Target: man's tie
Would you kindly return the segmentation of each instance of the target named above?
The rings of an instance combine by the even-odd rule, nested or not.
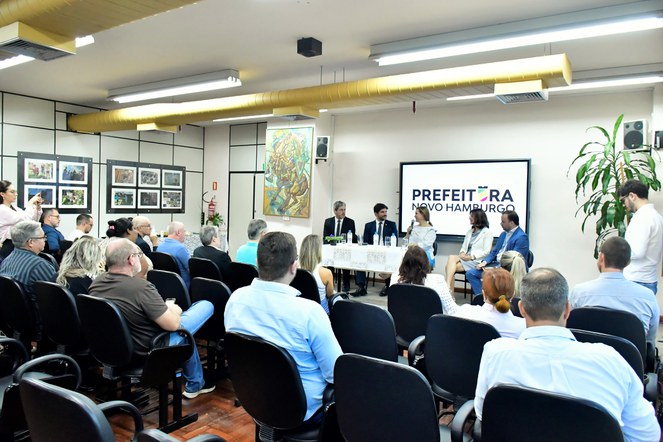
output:
[[[337,220],[337,224],[336,229],[335,236],[340,236],[341,228],[341,224],[342,220]]]
[[[381,221],[379,222],[378,231],[378,236],[380,240],[381,242],[382,240],[382,226],[383,222]]]

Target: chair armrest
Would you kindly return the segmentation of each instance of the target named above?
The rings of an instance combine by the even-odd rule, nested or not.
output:
[[[179,440],[159,430],[155,429],[149,429],[141,432],[138,436],[138,442],[179,442]],[[215,435],[205,434],[204,435],[200,435],[188,440],[188,442],[226,442],[225,439]]]
[[[134,436],[132,437],[132,441],[137,439],[137,436],[144,428],[142,416],[137,408],[131,403],[124,401],[117,400],[102,403],[98,405],[99,409],[107,416],[113,414],[117,411],[120,411],[129,414],[132,418],[134,422]]]
[[[416,356],[422,356],[424,352],[425,342],[425,336],[422,335],[412,340],[408,347],[408,365],[412,367],[414,366]]]
[[[21,365],[15,372],[13,378],[14,383],[19,383],[25,373],[32,371],[36,371],[35,369],[41,365],[54,361],[64,362],[70,365],[73,369],[76,381],[75,389],[79,388],[81,380],[81,372],[80,368],[74,359],[68,356],[60,354],[49,354],[29,361]]]
[[[219,436],[207,434],[203,435],[200,435],[188,440],[188,442],[226,442],[226,440]]]
[[[160,333],[154,337],[151,343],[151,349],[167,347],[169,338],[171,332],[165,331]],[[177,333],[187,338],[187,339],[191,345],[195,345],[196,343],[191,333],[185,329],[181,328],[174,331]]]
[[[646,355],[645,368],[645,372],[654,372],[655,370],[657,352],[657,348],[649,342],[647,342],[646,347]]]
[[[22,364],[29,360],[29,356],[23,344],[19,341],[15,339],[6,337],[0,337],[0,346],[5,349],[11,350],[8,352],[14,355],[12,363],[11,372],[6,373],[7,376],[15,372],[18,368]],[[3,356],[5,353],[3,350]]]
[[[646,400],[655,404],[658,397],[658,384],[657,380],[658,378],[657,374],[652,372],[653,373],[645,373],[643,381],[644,385],[644,396]]]
[[[468,420],[473,416],[474,412],[474,404],[473,400],[469,400],[464,403],[456,413],[451,423],[450,430],[451,428],[451,438],[452,442],[463,442],[463,430]]]

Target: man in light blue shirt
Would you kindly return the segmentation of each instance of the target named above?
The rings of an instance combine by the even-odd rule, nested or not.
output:
[[[162,244],[158,248],[159,252],[170,254],[175,260],[180,271],[180,274],[187,288],[190,286],[189,262],[190,254],[184,245],[186,231],[183,223],[175,221],[169,224],[168,229],[168,236]]]
[[[659,441],[661,430],[656,419],[653,406],[643,397],[643,384],[634,371],[612,347],[601,344],[576,342],[572,332],[564,327],[570,312],[568,300],[568,285],[564,277],[554,269],[542,268],[532,271],[522,279],[520,310],[526,321],[527,328],[518,339],[500,338],[487,343],[484,348],[480,366],[474,403],[477,418],[482,420],[482,409],[486,394],[491,387],[500,384],[511,384],[564,394],[592,401],[604,407],[620,424],[626,441]]]
[[[327,384],[333,383],[333,373],[336,359],[343,353],[333,333],[330,322],[321,305],[296,296],[301,292],[289,286],[297,271],[297,253],[296,242],[293,236],[284,232],[273,232],[267,234],[260,240],[257,251],[259,278],[254,279],[250,286],[243,287],[235,291],[228,302],[224,315],[226,330],[259,337],[287,350],[294,359],[300,374],[307,401],[307,409],[305,420],[311,419],[322,406],[322,396]]]
[[[267,223],[262,219],[252,219],[248,225],[247,232],[249,240],[246,244],[241,246],[237,251],[235,261],[248,264],[255,266],[257,265],[257,254],[258,242],[267,232]]]
[[[629,264],[631,255],[631,248],[628,242],[620,237],[611,237],[603,243],[600,249],[597,264],[600,274],[598,279],[576,285],[570,297],[571,308],[586,307],[603,307],[633,313],[641,320],[648,342],[655,346],[660,313],[658,303],[652,290],[624,278],[623,269]]]

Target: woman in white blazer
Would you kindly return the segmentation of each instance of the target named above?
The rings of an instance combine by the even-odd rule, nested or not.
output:
[[[450,255],[446,265],[446,273],[447,283],[452,293],[455,285],[454,280],[455,273],[461,271],[466,271],[476,267],[482,260],[486,256],[490,253],[493,241],[493,237],[489,229],[489,223],[485,212],[481,209],[472,209],[469,214],[469,219],[472,226],[465,236],[459,255]]]

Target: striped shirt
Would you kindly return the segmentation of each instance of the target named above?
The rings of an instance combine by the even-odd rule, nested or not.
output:
[[[36,297],[33,286],[33,282],[42,280],[49,281],[54,281],[57,273],[51,264],[47,261],[31,251],[25,249],[17,248],[0,264],[0,275],[13,278],[21,287],[26,295],[32,302],[36,302]]]

